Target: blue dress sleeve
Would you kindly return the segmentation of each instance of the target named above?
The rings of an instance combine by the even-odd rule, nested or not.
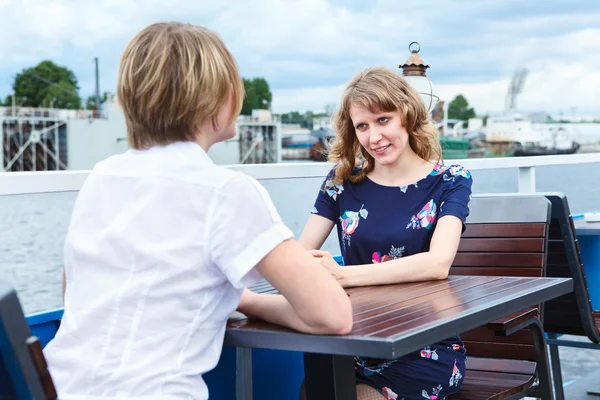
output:
[[[336,185],[332,182],[335,175],[335,169],[332,169],[328,174],[321,186],[312,210],[311,213],[319,215],[335,222],[339,219],[340,212],[339,211],[340,208],[337,202],[338,198],[342,194],[344,189],[343,185]]]
[[[466,219],[469,214],[469,204],[471,197],[471,191],[473,179],[471,173],[463,167],[459,165],[451,165],[443,174],[443,183],[440,206],[440,210],[438,218],[448,215],[452,215],[461,219],[463,223],[463,231]]]

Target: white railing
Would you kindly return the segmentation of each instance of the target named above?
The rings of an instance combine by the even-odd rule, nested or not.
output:
[[[446,165],[457,163],[470,170],[479,170],[503,168],[518,168],[518,192],[534,192],[536,186],[535,167],[539,166],[580,164],[600,162],[600,153],[526,157],[492,158],[454,160],[445,160]],[[79,191],[90,171],[49,171],[47,172],[10,172],[0,173],[0,195],[7,195],[60,192]],[[259,180],[265,179],[313,178],[326,176],[332,165],[328,163],[310,163],[301,163],[261,164],[249,165],[231,165],[226,167],[236,170],[241,171]]]
[[[16,119],[38,120],[75,119],[80,119],[99,118],[103,117],[102,113],[96,110],[78,109],[74,110],[68,109],[29,107],[16,106],[14,107],[0,107],[0,118],[3,118],[7,120]]]

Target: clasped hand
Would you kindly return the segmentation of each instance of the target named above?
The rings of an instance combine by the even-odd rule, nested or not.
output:
[[[344,286],[343,282],[345,277],[345,269],[338,264],[334,259],[329,252],[320,250],[309,250],[309,254],[316,258],[325,269],[327,269],[330,273],[338,282]]]

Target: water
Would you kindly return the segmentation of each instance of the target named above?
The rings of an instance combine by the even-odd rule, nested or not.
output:
[[[10,196],[0,197],[0,279],[7,281],[16,288],[26,314],[61,307],[62,249],[72,208],[77,194],[67,193]],[[567,194],[573,214],[600,209],[600,191],[596,186],[599,182],[596,171],[600,170],[600,162],[592,164],[536,167],[536,182],[538,191],[559,191]],[[282,181],[265,183],[284,219],[298,237],[301,231],[305,217],[290,206],[289,195],[291,190],[306,194],[306,199],[312,199],[318,189],[318,180],[299,180],[296,182],[286,182],[290,187],[285,190],[272,191],[275,185],[283,185]],[[517,168],[512,169],[478,170],[473,172],[474,182],[473,193],[505,193],[518,191]],[[565,382],[582,376],[600,365],[588,350],[560,348],[564,367],[563,373]],[[334,238],[329,243],[336,243]]]
[[[0,197],[0,278],[9,282],[16,288],[25,313],[40,311],[61,306],[61,288],[62,248],[72,207],[77,193],[58,193],[54,194],[8,196]]]

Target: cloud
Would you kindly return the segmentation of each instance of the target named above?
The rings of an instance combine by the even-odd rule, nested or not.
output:
[[[344,89],[344,85],[294,89],[275,90],[273,93],[273,99],[272,108],[274,112],[279,113],[294,110],[303,112],[307,111],[322,112],[325,110],[325,106],[329,104],[338,104]]]
[[[11,34],[0,37],[0,54],[6,55],[0,68],[0,98],[9,92],[12,76],[46,58],[73,69],[80,82],[82,98],[94,90],[93,57],[100,57],[101,89],[114,91],[119,56],[126,43],[138,30],[152,22],[163,20],[178,20],[207,26],[219,32],[234,55],[244,77],[263,76],[270,84],[274,94],[274,111],[321,109],[328,103],[337,103],[344,83],[364,67],[380,65],[396,68],[408,57],[407,44],[416,39],[422,46],[421,56],[432,66],[428,73],[441,94],[464,93],[477,110],[502,109],[509,79],[516,68],[525,66],[530,72],[518,104],[536,109],[573,107],[600,111],[600,103],[593,87],[599,88],[600,55],[597,51],[600,43],[600,2],[546,0],[542,8],[538,3],[515,0],[484,2],[479,0],[435,1],[424,3],[408,3],[395,0],[287,0],[209,1],[175,0],[168,2],[156,0],[103,1],[81,0],[0,0],[0,25]]]

